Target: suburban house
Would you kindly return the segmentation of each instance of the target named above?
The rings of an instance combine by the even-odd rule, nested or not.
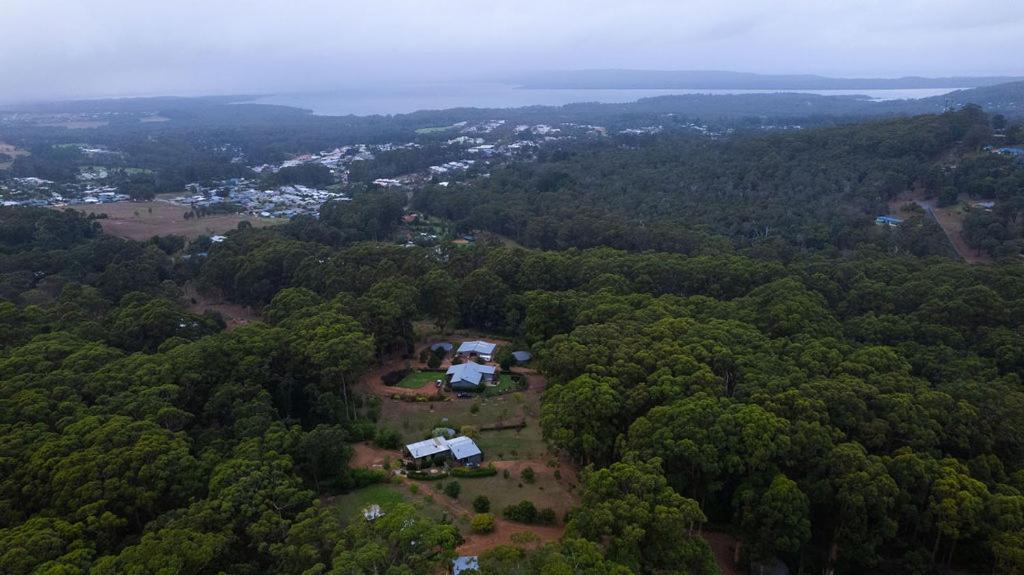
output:
[[[417,467],[425,467],[434,456],[445,456],[455,464],[469,466],[477,466],[482,462],[483,458],[482,452],[471,438],[464,436],[448,439],[437,437],[406,445],[404,451],[407,456],[413,460]]]
[[[460,556],[453,559],[452,575],[459,575],[462,573],[470,571],[479,571],[479,567],[478,556]]]
[[[902,219],[893,216],[885,215],[881,215],[875,218],[874,224],[879,225],[886,225],[892,227],[897,227],[904,222]]]
[[[451,387],[454,390],[469,390],[474,391],[479,390],[481,385],[485,383],[495,381],[497,369],[493,366],[478,364],[474,362],[468,362],[450,366],[446,373],[450,377]]]
[[[491,361],[496,344],[477,340],[479,341],[467,341],[462,343],[459,347],[457,353],[461,356],[475,356],[479,357],[485,361]]]

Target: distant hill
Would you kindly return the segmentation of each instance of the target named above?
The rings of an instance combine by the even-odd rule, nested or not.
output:
[[[774,75],[721,71],[669,71],[647,70],[613,70],[583,70],[530,73],[508,79],[527,88],[566,89],[708,89],[761,90],[851,90],[953,88],[969,88],[992,85],[1024,80],[1024,77],[998,76],[974,77],[963,76],[934,78],[916,77],[888,78],[837,78],[814,75]]]

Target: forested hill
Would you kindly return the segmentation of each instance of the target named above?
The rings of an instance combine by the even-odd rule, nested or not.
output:
[[[416,207],[458,222],[463,229],[488,229],[532,247],[550,248],[609,246],[634,250],[650,249],[691,253],[725,246],[788,257],[800,251],[840,251],[866,247],[918,254],[948,254],[948,243],[931,219],[921,212],[897,230],[873,226],[874,217],[888,213],[890,200],[912,189],[934,196],[949,188],[972,192],[987,177],[989,187],[1005,178],[1003,202],[1020,196],[1024,172],[1011,161],[981,150],[991,133],[988,119],[978,108],[968,107],[958,112],[757,136],[737,137],[717,141],[675,134],[564,147],[544,155],[538,162],[514,164],[466,186],[430,189],[416,196]],[[962,158],[962,170],[951,170],[950,158]]]

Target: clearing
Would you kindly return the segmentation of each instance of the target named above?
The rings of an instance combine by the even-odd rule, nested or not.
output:
[[[414,371],[408,375],[397,384],[398,387],[406,389],[419,389],[429,384],[433,385],[435,381],[444,377],[444,373],[435,371]]]
[[[970,264],[991,263],[991,258],[986,254],[969,246],[962,235],[964,213],[962,207],[962,202],[956,205],[947,207],[938,207],[935,199],[922,199],[920,192],[907,193],[890,202],[890,213],[905,218],[910,214],[906,209],[908,203],[913,202],[922,208],[941,228],[956,252],[964,261]]]
[[[185,299],[188,303],[186,307],[191,313],[201,314],[206,311],[213,311],[219,313],[225,321],[228,330],[242,326],[254,321],[258,321],[260,317],[257,311],[248,306],[230,302],[221,297],[200,293],[190,281],[184,287],[184,293]]]
[[[68,206],[84,213],[106,214],[108,217],[99,221],[105,233],[124,238],[140,241],[147,240],[153,236],[173,234],[193,239],[201,235],[215,235],[234,229],[243,221],[249,222],[254,226],[270,226],[286,220],[261,218],[245,214],[216,215],[199,218],[184,219],[184,213],[188,211],[187,207],[164,201],[146,201],[142,202],[119,202],[103,204]]]
[[[14,158],[21,156],[25,156],[30,155],[28,151],[16,147],[16,146],[2,142],[0,142],[0,154]],[[9,169],[13,164],[13,159],[5,162],[0,162],[0,169]]]

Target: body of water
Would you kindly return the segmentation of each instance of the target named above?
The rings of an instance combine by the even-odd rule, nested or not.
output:
[[[489,108],[511,108],[537,105],[556,106],[579,102],[628,103],[643,98],[667,95],[702,94],[712,95],[778,93],[786,90],[686,90],[658,89],[527,89],[505,84],[423,84],[373,89],[352,89],[318,93],[273,95],[257,99],[255,103],[286,105],[312,110],[318,115],[349,115],[400,114],[423,110],[437,110],[464,107]],[[795,92],[825,95],[861,95],[877,100],[915,99],[947,94],[955,89],[841,90],[798,90]]]

